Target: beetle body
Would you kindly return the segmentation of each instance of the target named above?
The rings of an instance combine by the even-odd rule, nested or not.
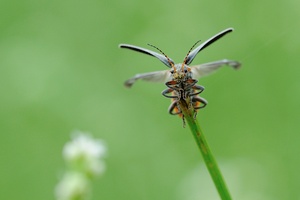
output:
[[[189,63],[190,65],[197,54],[208,46],[228,33],[233,31],[232,27],[222,31],[209,39],[203,43],[193,50],[194,47],[199,41],[194,44],[185,57],[183,62],[175,65],[174,61],[165,54],[158,48],[152,45],[149,45],[157,49],[160,53],[155,52],[144,48],[132,45],[126,44],[121,44],[120,47],[125,48],[143,53],[157,58],[168,67],[172,69],[168,70],[158,71],[142,74],[138,74],[131,78],[126,81],[125,84],[126,87],[130,87],[139,79],[148,81],[159,82],[164,82],[168,89],[162,90],[162,95],[168,98],[171,98],[172,102],[169,108],[169,113],[173,115],[178,115],[182,117],[184,123],[184,117],[180,109],[178,102],[183,99],[187,101],[188,105],[194,109],[196,118],[197,110],[203,108],[207,105],[207,101],[203,98],[198,95],[204,90],[204,86],[197,85],[198,79],[211,73],[225,65],[233,67],[234,69],[238,69],[240,66],[240,62],[225,59],[223,60],[203,64],[190,67]]]

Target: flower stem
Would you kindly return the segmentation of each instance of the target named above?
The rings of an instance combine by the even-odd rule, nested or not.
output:
[[[189,109],[188,103],[183,99],[182,99],[180,100],[179,101],[179,105],[183,114],[185,119],[189,125],[190,128],[193,134],[197,144],[201,152],[208,170],[212,178],[216,188],[222,200],[231,200],[231,197],[224,180],[217,164],[211,152],[207,142],[197,120],[194,119],[194,113],[193,109]]]

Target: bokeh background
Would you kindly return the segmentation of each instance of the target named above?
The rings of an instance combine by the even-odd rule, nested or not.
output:
[[[93,185],[93,199],[173,199],[177,200],[218,199],[218,195],[211,181],[193,137],[188,128],[182,128],[182,122],[178,117],[169,115],[166,110],[171,102],[160,94],[165,85],[139,81],[131,90],[124,87],[122,82],[138,73],[167,69],[164,65],[153,57],[118,48],[118,43],[128,43],[148,48],[147,43],[156,45],[177,62],[181,62],[190,47],[199,39],[203,41],[227,27],[232,27],[236,30],[213,44],[197,56],[193,65],[225,58],[237,60],[244,64],[239,71],[224,67],[214,74],[198,81],[207,89],[201,95],[209,101],[208,106],[198,114],[198,119],[235,199],[273,199],[300,199],[299,188],[300,120],[300,74],[299,59],[300,45],[299,10],[300,2],[295,0],[277,1],[240,1],[234,0],[220,1],[140,1],[136,0],[120,1],[93,0],[83,1],[17,1],[1,0],[0,5],[0,107],[0,160],[0,199],[54,199],[53,191],[64,168],[61,152],[64,143],[68,141],[73,130],[87,131],[106,141],[109,153],[106,160],[107,172]]]

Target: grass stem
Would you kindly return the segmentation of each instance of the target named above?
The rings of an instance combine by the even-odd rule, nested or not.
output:
[[[194,113],[193,109],[189,109],[188,103],[183,99],[179,100],[179,105],[183,114],[185,119],[187,122],[190,128],[198,146],[201,152],[206,165],[209,172],[212,178],[218,192],[222,200],[231,200],[231,197],[224,180],[222,175],[210,149],[202,131],[197,120],[194,119]]]

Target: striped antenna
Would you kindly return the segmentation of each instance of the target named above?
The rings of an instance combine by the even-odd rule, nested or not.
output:
[[[181,70],[183,71],[184,65],[185,64],[188,57],[193,48],[202,40],[198,40],[190,49],[187,54],[185,58],[184,59],[183,63],[182,64]]]
[[[176,72],[176,67],[175,69],[174,64],[164,52],[157,47],[151,44],[147,44],[150,46],[156,49],[162,54],[163,54],[168,61],[169,63]]]

